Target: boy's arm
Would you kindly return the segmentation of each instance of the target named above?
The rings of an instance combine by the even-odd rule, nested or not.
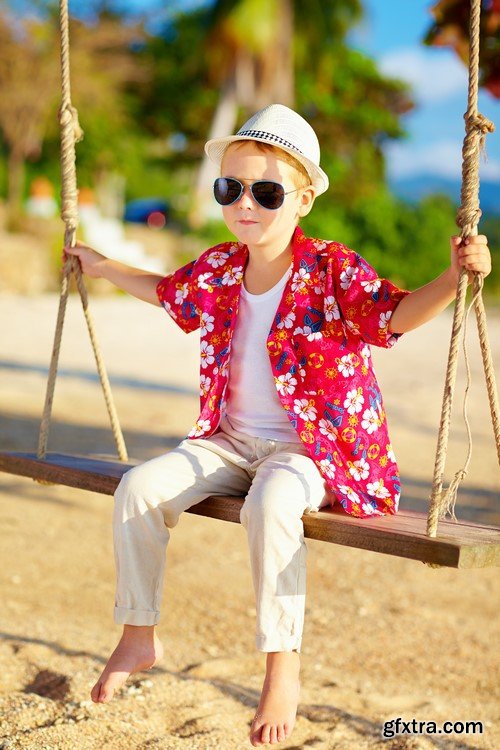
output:
[[[451,237],[451,262],[449,268],[434,280],[404,297],[395,309],[389,322],[391,333],[404,333],[418,327],[431,319],[444,310],[455,297],[458,280],[461,268],[465,268],[470,272],[479,272],[486,276],[491,272],[491,259],[487,243],[487,238],[483,235],[478,235],[466,239],[462,245],[460,237]]]
[[[79,259],[83,272],[91,278],[104,278],[119,288],[140,299],[160,307],[160,303],[155,289],[164,276],[129,266],[120,262],[106,257],[80,242],[77,242],[76,246],[71,248],[65,248],[65,254],[75,256]]]

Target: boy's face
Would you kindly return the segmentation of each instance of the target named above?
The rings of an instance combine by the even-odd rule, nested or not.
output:
[[[283,239],[288,242],[300,218],[310,212],[314,198],[314,189],[310,187],[297,189],[297,170],[291,165],[283,161],[274,153],[260,151],[252,141],[238,142],[227,149],[221,165],[221,176],[226,178],[231,177],[240,181],[245,187],[243,195],[234,203],[228,206],[221,206],[225,223],[238,240],[250,247],[274,247],[283,249]],[[273,211],[258,205],[247,186],[258,180],[268,180],[282,184],[285,192],[294,191],[285,196],[283,206]]]

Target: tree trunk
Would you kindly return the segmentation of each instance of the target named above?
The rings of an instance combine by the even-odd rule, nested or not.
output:
[[[274,100],[293,108],[295,99],[294,60],[293,42],[294,36],[294,10],[291,0],[281,0],[280,5],[280,25],[278,31],[277,45],[279,50],[278,61],[278,66],[276,72],[274,94]]]
[[[221,217],[220,210],[214,204],[212,189],[213,182],[219,174],[218,167],[204,154],[202,163],[198,172],[197,181],[192,203],[192,207],[188,219],[189,225],[193,228],[198,228],[209,220]],[[218,105],[213,118],[208,139],[226,136],[234,132],[237,118],[237,105],[234,76],[231,77],[222,89]]]

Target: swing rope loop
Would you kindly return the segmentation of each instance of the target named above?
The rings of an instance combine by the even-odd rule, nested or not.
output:
[[[67,303],[70,275],[74,274],[82,305],[106,405],[119,457],[123,462],[129,459],[114,403],[106,370],[97,340],[93,323],[88,306],[88,296],[78,259],[73,256],[66,258],[63,268],[59,307],[48,379],[44,409],[41,422],[37,454],[38,458],[46,458],[47,444],[62,334]],[[74,247],[78,221],[78,194],[76,174],[76,162],[75,143],[83,139],[83,132],[79,124],[77,111],[71,104],[69,40],[69,17],[67,0],[60,0],[61,58],[61,106],[59,110],[59,118],[61,133],[61,216],[65,226],[64,247]]]
[[[449,514],[455,520],[454,508],[459,485],[466,476],[472,452],[472,439],[466,411],[467,396],[471,380],[470,371],[465,345],[466,321],[472,305],[475,310],[497,451],[500,460],[500,412],[490,345],[486,325],[486,316],[482,298],[483,274],[474,274],[473,298],[468,311],[464,316],[468,279],[468,272],[463,268],[459,276],[453,321],[437,446],[432,490],[427,525],[427,535],[435,538],[439,519]],[[481,216],[479,205],[479,162],[486,134],[494,131],[494,124],[477,111],[479,67],[479,49],[481,0],[471,0],[468,103],[467,111],[464,116],[466,132],[462,150],[462,172],[461,203],[456,220],[462,239],[477,234],[477,225]],[[451,412],[456,376],[459,340],[462,334],[468,376],[463,408],[468,435],[468,454],[464,467],[457,472],[449,487],[443,491],[443,477],[448,443]]]

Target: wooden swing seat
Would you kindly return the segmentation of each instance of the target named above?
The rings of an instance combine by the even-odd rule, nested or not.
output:
[[[440,521],[438,536],[434,539],[426,535],[426,514],[401,509],[397,515],[360,519],[347,515],[342,510],[329,509],[303,516],[305,536],[314,539],[454,568],[479,568],[500,565],[500,530],[493,527],[467,522]],[[64,485],[110,495],[114,493],[121,476],[135,464],[84,456],[50,453],[42,460],[32,453],[0,452],[0,471],[47,482]],[[238,523],[243,497],[212,496],[191,508],[189,512],[217,519]]]

